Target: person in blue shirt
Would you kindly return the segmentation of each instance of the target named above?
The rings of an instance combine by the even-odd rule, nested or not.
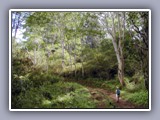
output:
[[[120,90],[118,86],[117,85],[116,92],[116,96],[117,102],[119,102],[120,94]]]

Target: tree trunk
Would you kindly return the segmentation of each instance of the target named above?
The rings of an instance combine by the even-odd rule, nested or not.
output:
[[[13,13],[12,16],[12,22],[13,20],[12,25],[12,32],[13,34],[13,30],[15,29],[15,27],[16,16],[16,14],[14,19],[13,17]],[[15,14],[15,13],[14,12],[14,14]]]
[[[75,37],[74,50],[74,60],[75,72],[75,78],[77,73],[76,60],[76,37]]]
[[[122,86],[126,85],[124,83],[124,60],[122,58],[119,64],[118,62],[118,77],[121,84]]]
[[[82,77],[84,77],[84,70],[83,59],[81,65],[82,63]]]
[[[34,65],[35,65],[37,61],[36,60],[36,46],[34,49]]]
[[[76,76],[77,71],[76,68],[77,70],[76,65],[76,54],[74,52],[74,60],[75,72],[75,78]]]
[[[84,71],[83,58],[83,40],[82,42],[83,38],[82,37],[81,42],[81,61],[82,73],[82,77],[84,77]]]
[[[118,78],[122,86],[124,86],[124,63],[123,54],[120,54],[120,48],[119,50],[116,42],[116,40],[112,39],[112,41],[116,55],[118,63]],[[122,52],[122,51],[121,50],[121,52]]]
[[[48,75],[49,67],[49,56],[47,56],[47,73]]]
[[[69,62],[71,70],[72,72],[72,58],[71,53],[72,49],[70,45],[68,45],[69,47]]]
[[[63,72],[64,66],[64,35],[62,35],[61,40],[62,38],[61,42],[62,52],[62,65],[61,63],[62,68],[62,72]]]
[[[149,48],[148,50],[149,44],[149,27],[148,29],[149,21],[148,22],[149,18],[147,11],[146,13],[141,12],[139,15],[140,15],[141,19],[143,19],[143,22],[141,23],[143,26],[142,28],[144,29],[140,30],[139,31],[139,27],[136,24],[136,22],[133,22],[133,19],[131,22],[135,28],[134,27],[135,32],[141,36],[142,38],[142,47],[140,49],[140,56],[142,64],[142,68],[144,77],[144,83],[147,90],[149,90]]]
[[[62,39],[62,71],[64,67],[64,41]]]
[[[149,64],[148,57],[149,59],[148,51],[145,51],[144,54],[145,56],[143,58],[143,70],[144,78],[145,82],[144,80],[145,83],[145,86],[148,91],[149,89]]]
[[[76,30],[75,32],[74,45],[74,60],[75,72],[74,70],[75,74],[75,78],[77,73],[76,58],[76,41],[77,37],[76,34]]]
[[[113,28],[112,32],[112,36],[111,34],[112,38],[112,41],[116,55],[118,63],[118,78],[122,86],[124,86],[124,60],[123,55],[122,44],[122,40],[124,40],[125,24],[125,13],[122,15],[124,15],[124,19],[122,25],[123,23],[123,37],[122,34],[122,29],[121,25],[122,26],[121,24],[122,20],[121,22],[119,14],[120,13],[116,14],[118,19],[118,35],[119,33],[118,39],[116,35],[115,25],[114,18],[114,14],[112,14],[112,30]]]
[[[18,22],[16,26],[15,27],[15,32],[14,37],[16,40],[17,31],[19,27],[20,23],[20,19],[21,15],[20,13],[18,17]]]

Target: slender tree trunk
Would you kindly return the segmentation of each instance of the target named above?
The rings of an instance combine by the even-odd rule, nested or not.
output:
[[[74,60],[75,72],[75,78],[77,73],[76,60],[76,38],[75,36],[74,48]]]
[[[70,60],[69,61],[71,69],[72,72],[72,58],[71,53],[72,49],[69,44],[69,54]]]
[[[75,78],[76,76],[77,71],[76,62],[76,54],[74,54],[74,60],[75,72]]]
[[[61,32],[60,34],[62,34],[61,39],[62,39],[61,42],[62,54],[62,65],[61,63],[62,68],[62,72],[63,72],[64,66],[64,35],[62,31]]]
[[[46,61],[47,59],[47,73],[48,75],[49,67],[49,57],[48,55]]]
[[[64,67],[64,41],[63,39],[61,45],[62,43],[62,70]]]
[[[18,17],[18,22],[16,26],[15,27],[15,32],[14,37],[16,40],[17,31],[19,27],[20,23],[20,19],[21,15],[20,13]]]
[[[12,20],[13,21],[12,24],[12,34],[14,29],[15,29],[15,26],[16,14],[14,19],[13,17]],[[12,13],[12,15],[13,15],[13,14]]]
[[[82,40],[84,39],[81,39],[81,61],[82,73],[82,77],[84,77],[84,71],[83,58],[83,44]]]
[[[35,66],[37,61],[36,60],[36,46],[34,49],[34,64]]]
[[[82,67],[82,77],[84,77],[84,68],[83,61],[83,57],[82,59],[81,65]]]
[[[144,79],[145,81],[144,80],[145,86],[145,87],[148,91],[149,89],[149,61],[148,60],[149,56],[148,51],[145,51],[144,54],[143,56],[142,54],[143,58],[143,69]]]

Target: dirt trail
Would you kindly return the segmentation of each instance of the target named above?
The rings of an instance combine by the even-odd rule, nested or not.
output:
[[[73,81],[69,80],[67,81],[74,82],[75,82],[85,86],[88,89],[92,96],[91,95],[92,99],[93,99],[97,101],[98,101],[97,106],[97,108],[108,108],[107,106],[109,106],[109,108],[124,108],[128,109],[131,108],[131,109],[136,108],[141,108],[138,106],[136,106],[129,102],[124,100],[120,97],[119,100],[118,104],[116,101],[116,97],[115,93],[111,92],[110,92],[107,90],[100,88],[95,88],[94,85],[93,87],[91,82],[86,83],[86,81]],[[106,104],[109,103],[109,105]]]
[[[108,92],[108,91],[103,89],[97,88],[87,87],[91,94],[93,99],[97,100],[98,102],[97,108],[106,108],[107,104],[106,106],[106,101],[104,100],[109,99],[107,100],[111,99],[111,101],[107,101],[111,104],[109,105],[114,107],[111,108],[135,108],[137,107],[132,104],[120,98],[119,102],[117,103],[116,101],[116,97],[115,93]]]

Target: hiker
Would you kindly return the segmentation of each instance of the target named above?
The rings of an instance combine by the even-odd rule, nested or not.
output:
[[[117,86],[116,93],[117,102],[119,102],[120,92],[119,86],[118,88]]]

